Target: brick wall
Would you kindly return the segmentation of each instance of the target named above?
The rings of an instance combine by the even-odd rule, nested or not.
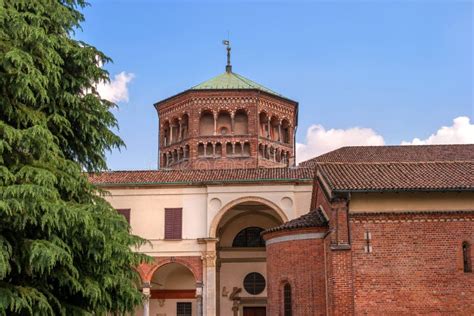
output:
[[[474,315],[474,273],[463,273],[462,254],[462,242],[467,241],[474,245],[474,214],[450,213],[442,213],[404,215],[400,214],[382,215],[356,215],[351,217],[352,254],[355,291],[355,314],[372,315],[383,313],[392,315],[417,314]],[[363,248],[367,243],[364,233],[371,232],[372,253],[366,253]]]
[[[298,316],[321,315],[326,315],[326,290],[324,243],[324,239],[309,239],[307,240],[299,240],[275,243],[267,246],[267,275],[268,281],[267,296],[267,315],[283,315],[283,285],[288,282],[291,286],[292,292],[292,315]],[[274,233],[265,236],[266,240],[283,235],[291,235],[310,232],[322,232],[324,228],[318,229],[311,229]]]

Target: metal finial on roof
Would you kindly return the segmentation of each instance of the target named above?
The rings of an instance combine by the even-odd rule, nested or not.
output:
[[[230,41],[228,40],[223,40],[222,42],[225,46],[226,44],[227,54],[227,60],[226,71],[227,73],[231,73],[232,72],[232,68],[230,60],[230,51],[231,53]]]

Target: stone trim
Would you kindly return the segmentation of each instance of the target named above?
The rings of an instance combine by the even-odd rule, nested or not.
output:
[[[266,241],[266,246],[277,243],[285,242],[290,241],[304,240],[311,239],[323,239],[326,235],[325,231],[320,233],[311,233],[295,234],[284,236],[277,237],[270,239]]]

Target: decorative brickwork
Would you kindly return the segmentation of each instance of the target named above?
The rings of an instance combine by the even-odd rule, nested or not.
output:
[[[286,167],[294,164],[294,135],[296,124],[297,103],[279,96],[262,91],[249,89],[243,90],[222,89],[220,90],[188,90],[178,95],[155,104],[159,118],[159,152],[160,168],[185,169],[222,169],[269,167]]]

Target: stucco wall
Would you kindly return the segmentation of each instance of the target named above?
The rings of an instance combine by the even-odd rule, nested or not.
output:
[[[372,212],[395,211],[403,210],[406,211],[421,211],[425,210],[429,211],[448,210],[470,210],[474,209],[474,194],[471,192],[415,192],[410,193],[352,193],[350,203],[350,212]]]

